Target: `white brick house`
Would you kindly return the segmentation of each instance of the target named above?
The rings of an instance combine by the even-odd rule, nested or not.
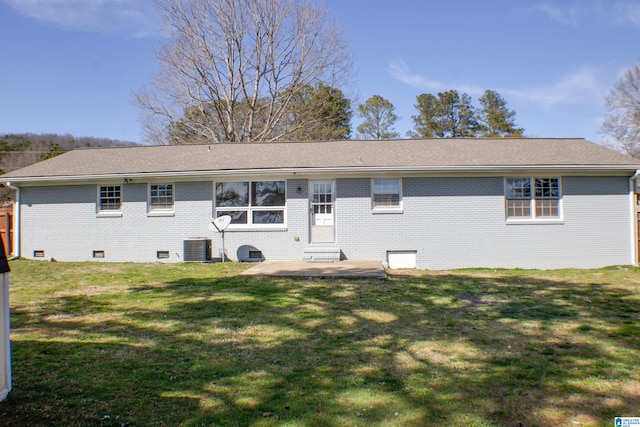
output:
[[[583,139],[506,139],[458,139],[159,146],[76,150],[2,176],[2,180],[16,190],[16,235],[13,253],[26,258],[52,258],[62,261],[98,260],[102,261],[181,262],[207,253],[207,239],[212,239],[212,258],[220,257],[221,235],[208,227],[213,217],[230,214],[234,220],[225,233],[226,255],[233,260],[288,259],[376,259],[397,266],[437,269],[475,267],[584,268],[637,263],[637,241],[634,181],[639,162]]]

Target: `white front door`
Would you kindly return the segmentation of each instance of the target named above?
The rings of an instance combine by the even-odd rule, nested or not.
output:
[[[312,181],[310,184],[310,201],[311,243],[331,243],[335,241],[334,222],[335,207],[334,202],[334,181]]]

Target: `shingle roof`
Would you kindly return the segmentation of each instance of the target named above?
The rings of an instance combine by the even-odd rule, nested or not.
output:
[[[237,170],[242,171],[314,171],[329,170],[354,171],[371,169],[380,170],[459,170],[521,168],[557,168],[634,170],[640,167],[639,161],[583,139],[513,138],[490,139],[448,139],[361,141],[334,141],[303,143],[265,143],[159,146],[141,146],[118,148],[78,149],[59,156],[3,175],[3,181],[27,182],[54,179],[76,179],[84,177],[103,177],[129,175],[205,175]]]

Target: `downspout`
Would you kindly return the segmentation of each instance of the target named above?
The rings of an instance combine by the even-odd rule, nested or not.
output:
[[[633,175],[629,179],[629,191],[631,202],[631,216],[632,220],[630,226],[630,235],[632,236],[631,243],[631,251],[632,257],[631,262],[633,266],[638,266],[639,262],[638,253],[639,238],[640,238],[638,227],[638,222],[635,197],[636,191],[636,183],[640,174],[640,170],[636,170]]]
[[[21,254],[21,194],[20,187],[14,186],[11,182],[7,182],[6,184],[8,188],[16,191],[15,203],[14,214],[14,237],[13,235],[14,246],[13,257],[9,260],[20,258]]]

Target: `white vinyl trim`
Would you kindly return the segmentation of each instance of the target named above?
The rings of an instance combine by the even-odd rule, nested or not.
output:
[[[12,253],[14,256],[21,257],[21,190],[19,186],[14,186],[12,182],[7,182],[7,187],[11,189],[16,191],[16,200],[14,206],[14,223],[13,248],[8,248],[9,252],[13,249]]]
[[[640,237],[640,231],[638,228],[638,223],[636,207],[636,190],[640,173],[640,170],[636,170],[634,174],[629,179],[629,187],[630,209],[631,220],[630,224],[631,248],[630,252],[631,256],[631,265],[638,266],[640,262],[638,251],[638,244]]]

